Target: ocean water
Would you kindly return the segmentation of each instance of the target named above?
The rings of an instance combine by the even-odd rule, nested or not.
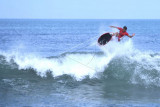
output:
[[[129,107],[133,106],[140,107],[155,107],[160,106],[160,26],[160,20],[80,20],[52,20],[24,19],[26,20],[18,19],[1,19],[0,22],[0,107],[113,107],[117,106],[124,107]],[[135,33],[133,38],[124,37],[121,42],[117,42],[117,38],[114,37],[106,46],[100,46],[97,44],[97,40],[100,35],[106,32],[117,32],[117,30],[109,27],[111,25],[123,27],[125,24],[128,28],[127,32],[131,35]]]

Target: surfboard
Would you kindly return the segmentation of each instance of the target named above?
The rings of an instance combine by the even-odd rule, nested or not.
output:
[[[98,40],[98,44],[100,45],[104,45],[108,43],[112,38],[112,35],[109,33],[105,33],[101,35]]]

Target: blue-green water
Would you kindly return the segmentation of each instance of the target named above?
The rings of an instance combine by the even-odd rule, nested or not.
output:
[[[66,106],[70,107],[71,106],[115,106],[160,106],[160,77],[160,41],[159,37],[160,33],[160,20],[37,20],[1,19],[0,22],[0,106],[5,107],[21,107],[25,106],[34,107],[51,107],[56,106],[61,107]],[[127,32],[131,35],[133,33],[137,34],[131,39],[125,36],[121,42],[119,42],[115,38],[106,45],[101,47],[97,44],[97,40],[100,35],[106,32],[116,32],[117,30],[108,27],[112,25],[123,27],[125,24],[128,28]]]

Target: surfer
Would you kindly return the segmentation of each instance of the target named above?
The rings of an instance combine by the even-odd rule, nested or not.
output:
[[[112,28],[117,28],[119,30],[119,34],[118,32],[114,33],[113,32],[113,36],[114,36],[118,37],[118,41],[119,41],[123,38],[122,37],[126,35],[127,36],[131,38],[136,34],[129,35],[126,31],[127,31],[127,27],[125,25],[123,28],[114,26],[109,26]]]

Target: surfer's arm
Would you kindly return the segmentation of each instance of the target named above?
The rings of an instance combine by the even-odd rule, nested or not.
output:
[[[113,26],[109,26],[112,28],[117,28],[118,29],[120,27]]]
[[[118,30],[122,30],[122,28],[114,26],[109,26],[112,28],[117,28]]]
[[[125,36],[127,36],[131,38],[134,36],[135,36],[135,34],[129,35],[129,34]]]

